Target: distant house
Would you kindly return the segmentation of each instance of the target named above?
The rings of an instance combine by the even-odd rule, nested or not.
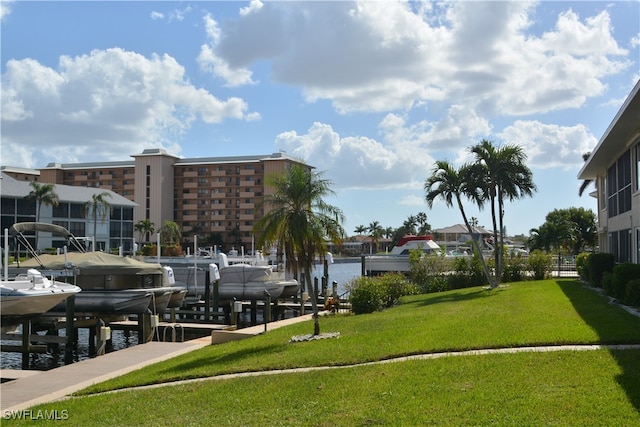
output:
[[[462,224],[457,224],[455,225],[434,230],[433,231],[438,237],[436,240],[447,243],[457,243],[462,244],[472,239],[466,226]],[[490,231],[482,227],[476,227],[472,226],[473,236],[478,242],[484,239],[493,237],[493,233]]]
[[[581,180],[590,180],[594,182],[596,190],[591,195],[597,198],[598,238],[600,251],[613,254],[617,262],[631,262],[640,263],[640,88],[640,81],[638,81],[577,176]]]
[[[58,197],[60,203],[57,207],[42,205],[42,211],[40,215],[40,222],[63,226],[78,238],[87,237],[93,234],[93,219],[91,215],[87,216],[84,209],[85,203],[91,201],[93,195],[106,192],[111,195],[104,200],[111,205],[111,211],[107,211],[105,220],[97,219],[95,242],[95,249],[107,251],[122,248],[125,253],[133,253],[134,241],[134,222],[133,215],[135,203],[111,191],[98,188],[88,188],[57,184],[53,188]],[[2,233],[16,222],[36,222],[36,210],[35,203],[24,199],[33,189],[29,183],[36,179],[38,175],[26,175],[20,179],[15,179],[3,170],[1,182],[1,203],[0,226]],[[38,236],[38,249],[49,248],[62,248],[66,243],[66,239],[61,236],[55,236],[50,233],[40,232]],[[35,234],[31,240],[31,244],[35,244]]]

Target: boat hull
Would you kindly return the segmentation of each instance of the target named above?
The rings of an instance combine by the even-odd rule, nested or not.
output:
[[[74,297],[74,310],[75,314],[140,314],[147,313],[152,299],[152,292],[141,292],[138,290],[130,291],[126,290],[110,291],[83,291]],[[66,303],[63,302],[50,311],[57,312],[66,312]]]
[[[76,295],[81,291],[79,287],[61,282],[48,280],[35,270],[30,270],[26,276],[18,277],[14,280],[0,280],[0,311],[3,328],[10,325],[14,325],[38,315],[45,313],[71,296]]]
[[[380,255],[378,256],[370,256],[364,257],[364,268],[367,275],[376,275],[388,272],[397,272],[408,273],[411,269],[409,258],[408,256],[399,256],[387,255],[389,256]]]

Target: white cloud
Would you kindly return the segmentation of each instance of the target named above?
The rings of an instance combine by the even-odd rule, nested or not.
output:
[[[506,142],[522,146],[527,154],[529,167],[538,169],[561,168],[568,169],[581,167],[583,163],[582,154],[592,150],[598,141],[582,124],[573,126],[563,126],[544,124],[537,121],[518,121],[504,129],[500,136]]]
[[[215,50],[216,45],[220,42],[221,32],[217,22],[208,14],[204,18],[206,31],[209,44],[202,44],[200,53],[196,59],[201,69],[223,79],[230,86],[237,86],[247,84],[253,84],[251,71],[242,67],[236,68],[229,65],[229,63],[218,55]]]
[[[164,14],[160,12],[154,11],[152,11],[150,16],[152,20],[160,20],[164,19]]]
[[[75,57],[62,56],[57,69],[49,68],[31,59],[8,61],[2,79],[2,130],[3,164],[22,164],[22,159],[8,156],[18,152],[17,146],[27,151],[45,153],[50,160],[81,158],[86,151],[92,158],[121,159],[123,153],[137,152],[150,146],[162,145],[180,151],[175,143],[198,116],[206,123],[217,123],[230,118],[242,120],[256,119],[255,113],[248,113],[246,103],[238,98],[220,100],[206,90],[194,87],[186,80],[184,68],[168,55],[147,57],[116,48],[93,51],[89,54]]]
[[[11,6],[13,2],[13,0],[3,0],[1,1],[0,2],[0,22],[3,22],[6,18],[11,12]]]
[[[203,51],[203,61],[212,64],[211,71],[230,80],[233,75],[229,70],[241,70],[245,75],[256,62],[267,61],[271,64],[272,78],[281,83],[300,86],[308,103],[327,98],[340,112],[406,110],[425,102],[482,106],[483,115],[517,116],[580,107],[588,98],[601,95],[606,87],[601,79],[629,67],[628,52],[619,47],[612,34],[613,30],[608,10],[582,18],[570,10],[561,11],[554,26],[539,34],[532,32],[536,2],[453,2],[414,8],[411,2],[257,2],[258,7],[245,8],[239,19],[222,23],[218,30],[223,35]],[[250,83],[245,79],[236,79],[233,84]]]

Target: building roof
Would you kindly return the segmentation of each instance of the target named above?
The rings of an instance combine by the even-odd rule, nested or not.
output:
[[[140,154],[131,155],[131,157],[156,156],[162,156],[173,157],[175,160],[175,165],[182,165],[219,164],[260,162],[274,160],[288,160],[298,163],[306,163],[301,159],[291,156],[284,152],[280,152],[264,155],[229,156],[217,157],[180,158],[168,153],[163,149],[146,149]],[[98,168],[102,169],[110,167],[135,167],[135,160],[128,160],[126,161],[92,162],[76,163],[60,163],[50,162],[44,169],[89,169]],[[24,169],[23,173],[26,173],[30,169]]]
[[[443,234],[470,234],[466,226],[461,224],[457,224],[452,226],[451,226],[434,230],[436,232]],[[472,231],[473,229],[474,234],[488,235],[493,233],[482,227],[476,227],[472,226]]]
[[[607,169],[616,158],[627,148],[627,144],[633,141],[634,135],[640,137],[640,79],[636,84],[587,160],[578,174],[578,179],[595,179],[600,175],[604,175]]]
[[[122,196],[112,191],[99,188],[95,188],[55,184],[54,190],[57,195],[60,202],[85,203],[90,200],[94,194],[99,194],[105,192],[109,193],[111,197],[105,199],[110,205],[114,206],[135,207],[137,204]],[[2,173],[2,178],[0,184],[0,194],[4,197],[22,198],[29,194],[33,189],[28,181],[17,181],[8,174]]]

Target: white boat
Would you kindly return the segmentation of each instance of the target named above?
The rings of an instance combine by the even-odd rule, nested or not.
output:
[[[66,299],[81,292],[81,287],[45,278],[37,269],[29,269],[26,274],[17,276],[12,280],[4,279],[0,281],[0,309],[3,330],[7,329],[33,317],[43,314],[59,304],[63,304]]]
[[[284,298],[296,295],[299,289],[299,283],[294,279],[285,280],[285,274],[283,270],[274,271],[272,266],[266,265],[233,264],[221,268],[219,272],[218,293],[220,300],[265,300],[268,296],[273,300]]]
[[[365,272],[369,275],[375,275],[390,272],[409,272],[410,268],[409,255],[412,250],[420,250],[424,255],[438,253],[442,250],[439,245],[433,241],[431,236],[416,236],[408,235],[400,239],[397,245],[393,247],[389,254],[383,255],[374,255],[364,256],[364,266]]]

